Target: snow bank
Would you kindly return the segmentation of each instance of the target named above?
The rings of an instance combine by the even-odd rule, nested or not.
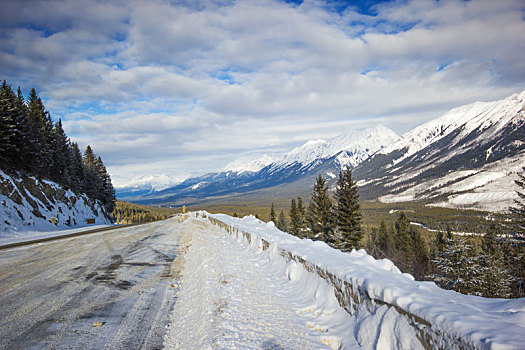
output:
[[[88,225],[85,219],[94,219],[96,225],[104,225],[111,224],[110,220],[105,216],[105,211],[99,203],[91,200],[85,195],[76,195],[72,191],[63,189],[60,185],[50,181],[37,179],[33,177],[15,178],[0,171],[0,239],[12,238],[26,236],[32,236],[34,232],[61,230]],[[56,221],[56,227],[52,221],[53,217]]]
[[[342,253],[319,241],[303,240],[280,231],[271,223],[264,223],[251,216],[240,219],[221,214],[209,214],[201,211],[200,215],[207,217],[214,223],[248,244],[255,252],[269,250],[269,258],[278,264],[284,259],[287,265],[287,275],[291,280],[308,272],[321,277],[331,288],[322,290],[317,286],[303,285],[304,293],[314,293],[316,298],[321,298],[320,294],[333,292],[339,303],[356,321],[348,326],[360,345],[366,348],[428,348],[467,349],[471,348],[494,349],[521,349],[525,343],[525,299],[508,300],[504,299],[491,299],[465,295],[441,289],[432,282],[417,282],[411,275],[402,273],[389,259],[376,260],[363,250]]]

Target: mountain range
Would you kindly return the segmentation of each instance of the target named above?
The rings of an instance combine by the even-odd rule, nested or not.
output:
[[[312,140],[275,159],[267,156],[248,162],[232,162],[222,171],[188,179],[175,185],[155,186],[148,181],[138,182],[131,186],[117,188],[117,196],[121,199],[147,204],[168,205],[191,204],[213,200],[263,196],[270,197],[292,197],[296,193],[302,195],[310,191],[315,177],[320,173],[329,179],[329,183],[333,188],[337,172],[346,167],[352,168],[363,199],[393,202],[419,200],[431,205],[500,211],[505,210],[515,197],[514,177],[525,164],[525,91],[499,101],[475,103],[452,109],[439,118],[426,123],[400,137],[393,131],[383,126],[349,132],[328,140]]]

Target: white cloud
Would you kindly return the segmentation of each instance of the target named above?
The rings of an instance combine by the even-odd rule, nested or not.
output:
[[[6,80],[27,90],[36,86],[53,115],[62,117],[67,131],[84,146],[89,143],[102,155],[114,178],[129,178],[146,173],[170,173],[178,177],[220,168],[240,154],[284,151],[308,139],[333,136],[343,128],[380,122],[402,133],[452,107],[477,100],[496,99],[525,88],[524,4],[518,0],[391,1],[375,5],[371,15],[358,12],[351,7],[342,12],[333,11],[323,1],[306,1],[297,6],[273,0],[253,1],[127,1],[113,2],[61,0],[41,1],[4,1],[0,6],[0,66]]]

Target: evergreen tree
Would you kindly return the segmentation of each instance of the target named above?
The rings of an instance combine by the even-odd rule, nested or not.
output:
[[[0,88],[0,164],[4,168],[13,167],[13,163],[18,156],[19,150],[18,148],[19,130],[16,123],[17,118],[16,97],[10,86],[4,80]]]
[[[518,179],[514,181],[519,188],[516,192],[519,198],[515,200],[516,206],[510,208],[511,213],[513,214],[516,232],[516,236],[522,239],[525,239],[525,167],[521,168],[521,173],[518,173]]]
[[[297,200],[298,225],[298,235],[301,237],[306,237],[308,231],[307,227],[306,214],[306,210],[303,204],[303,201],[301,197],[298,197]]]
[[[404,212],[401,212],[398,218],[395,223],[395,242],[397,254],[395,261],[402,270],[406,271],[410,270],[414,257],[413,252],[411,227],[410,222]]]
[[[328,188],[326,185],[326,180],[319,175],[314,185],[310,204],[308,208],[307,219],[309,228],[312,236],[311,238],[319,239],[329,243],[332,243],[332,236],[334,228],[332,214],[332,203],[328,192]]]
[[[496,297],[509,298],[512,294],[512,286],[514,279],[509,268],[507,268],[501,246],[497,239],[498,234],[498,230],[495,224],[491,223],[482,240],[482,248],[478,255],[482,269],[481,274],[482,276],[480,286],[480,290],[483,296],[488,297]]]
[[[38,176],[49,177],[51,170],[53,167],[52,149],[53,145],[53,124],[49,114],[45,109],[41,99],[37,94],[34,88],[31,91],[28,103],[28,118],[30,129],[30,141],[32,148],[32,156],[31,172]]]
[[[19,86],[17,90],[16,104],[16,108],[17,112],[16,117],[17,118],[16,123],[19,129],[19,137],[17,143],[17,147],[20,153],[19,153],[17,158],[17,162],[14,162],[20,170],[30,171],[30,166],[33,156],[32,154],[33,150],[31,142],[31,131],[29,123],[28,110],[22,93]]]
[[[270,214],[269,221],[275,222],[274,223],[275,225],[277,222],[277,216],[276,218],[275,208],[273,203],[272,201]]]
[[[425,278],[430,272],[431,268],[430,263],[430,248],[428,244],[424,238],[423,230],[421,228],[412,226],[410,229],[412,238],[412,242],[411,246],[412,250],[412,261],[409,262],[410,266],[410,272],[417,280],[421,280]]]
[[[281,211],[278,218],[276,227],[280,230],[284,232],[287,232],[288,230],[286,221],[285,216],[283,210],[281,210]]]
[[[385,222],[382,220],[379,227],[378,232],[378,241],[380,249],[382,255],[381,258],[390,258],[394,255],[395,247],[394,239]]]
[[[79,148],[77,143],[72,143],[69,154],[70,154],[69,169],[70,186],[73,191],[79,193],[84,192],[86,187],[87,187],[85,183],[86,177],[85,167],[83,163],[82,154]]]
[[[447,289],[451,289],[464,294],[471,294],[480,295],[479,288],[475,285],[479,283],[479,277],[481,272],[481,268],[474,248],[465,238],[459,237],[455,239],[447,239],[443,250],[434,261],[438,271],[432,276],[435,282],[442,287]]]
[[[296,200],[292,197],[289,217],[290,215],[290,222],[289,233],[295,236],[299,236],[300,219],[298,209],[296,204]]]
[[[357,186],[352,177],[351,169],[347,169],[339,173],[335,195],[336,202],[335,209],[336,239],[335,246],[343,251],[349,251],[354,248],[358,250],[361,246],[361,240],[363,236],[363,231],[361,227],[361,220],[362,216],[360,212],[359,196],[357,190]]]
[[[108,212],[112,211],[115,205],[116,200],[114,187],[113,186],[109,175],[102,161],[101,157],[98,157],[95,161],[95,167],[97,171],[99,180],[100,182],[98,186],[99,190],[99,194],[97,197],[102,203]]]
[[[83,161],[85,172],[85,178],[83,184],[84,185],[83,190],[90,198],[94,199],[98,199],[100,195],[102,188],[101,184],[103,180],[100,178],[98,170],[96,166],[96,157],[91,147],[88,145],[84,153],[83,157]]]
[[[52,156],[54,161],[50,176],[51,180],[69,186],[70,184],[69,164],[71,160],[71,148],[69,139],[63,129],[61,120],[59,119],[53,130],[54,141],[52,145]]]

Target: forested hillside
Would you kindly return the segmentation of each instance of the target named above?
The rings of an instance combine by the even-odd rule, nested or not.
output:
[[[70,141],[63,128],[61,120],[54,121],[34,88],[26,101],[20,89],[15,93],[9,84],[4,80],[0,89],[0,168],[9,174],[29,175],[53,181],[78,194],[83,193],[87,194],[89,198],[101,201],[108,214],[113,210],[115,203],[115,192],[109,175],[101,158],[95,154],[89,145],[82,154],[77,144]]]

